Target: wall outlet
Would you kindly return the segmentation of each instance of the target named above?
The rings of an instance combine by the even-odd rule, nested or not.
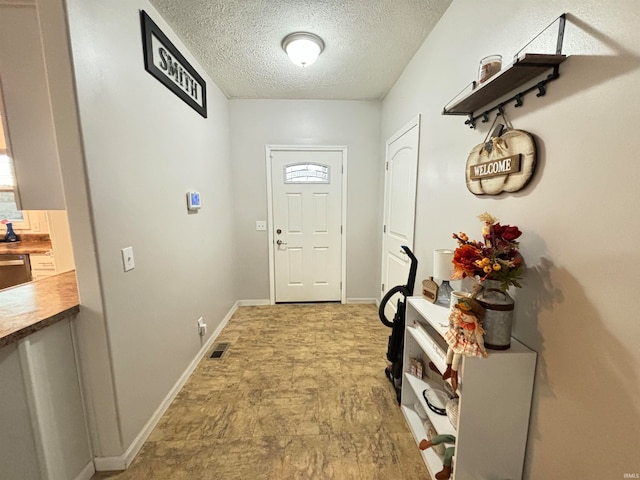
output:
[[[198,332],[200,336],[205,336],[207,332],[207,327],[206,323],[204,323],[203,317],[200,317],[197,322],[198,326]]]
[[[266,231],[267,227],[267,222],[265,221],[256,221],[256,230],[259,231]]]
[[[123,263],[123,267],[125,272],[129,271],[135,268],[135,264],[133,252],[133,247],[127,247],[122,249],[121,250]]]

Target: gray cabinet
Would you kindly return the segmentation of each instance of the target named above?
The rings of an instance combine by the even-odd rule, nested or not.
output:
[[[0,4],[0,86],[4,107],[4,114],[6,126],[7,146],[13,158],[18,187],[21,210],[63,210],[65,206],[62,182],[42,44],[37,12],[35,5],[8,5]]]
[[[2,427],[0,434],[0,478],[13,478],[25,480],[40,480],[35,439],[30,420],[27,392],[23,383],[23,377],[17,343],[0,348],[0,382],[2,386],[0,397],[2,408],[0,408],[0,423]]]
[[[83,406],[73,339],[71,318],[65,318],[14,343],[0,348],[0,406],[0,424],[0,479],[47,480],[90,479],[94,471]]]

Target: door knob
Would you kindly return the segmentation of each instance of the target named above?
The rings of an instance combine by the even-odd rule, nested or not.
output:
[[[287,245],[287,243],[282,241],[283,240],[277,240],[277,245]]]

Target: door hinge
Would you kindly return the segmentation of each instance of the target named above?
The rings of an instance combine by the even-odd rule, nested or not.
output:
[[[340,291],[342,291],[342,282],[340,282]]]
[[[387,162],[385,162],[385,170],[389,171],[388,170],[389,163]]]
[[[341,234],[343,234],[343,226],[341,225],[340,231],[341,229]]]
[[[383,233],[386,233],[386,225],[383,225]]]
[[[381,290],[383,293],[385,289],[384,287],[386,286],[383,284],[382,283]]]

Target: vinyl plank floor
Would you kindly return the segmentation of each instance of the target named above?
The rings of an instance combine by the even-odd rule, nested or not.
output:
[[[224,480],[425,480],[430,477],[395,399],[395,392],[384,374],[387,341],[391,331],[379,322],[375,305],[303,304],[247,307],[239,307],[214,343],[227,342],[230,346],[220,359],[209,359],[211,351],[205,356],[156,426],[130,467],[124,472],[97,472],[92,480],[178,480],[183,479]]]

